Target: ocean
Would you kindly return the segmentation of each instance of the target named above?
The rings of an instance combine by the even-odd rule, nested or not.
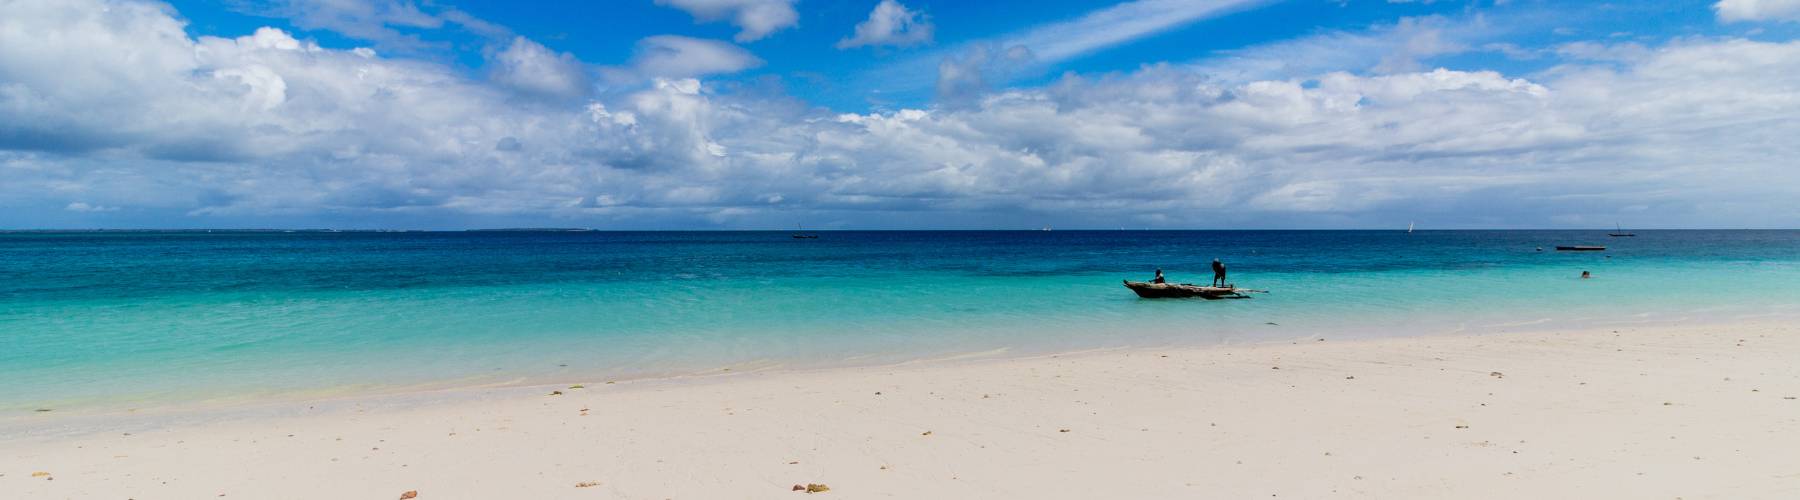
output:
[[[28,415],[38,409],[80,412],[488,385],[582,382],[716,372],[886,363],[974,354],[1028,354],[1096,348],[1224,343],[1784,318],[1800,316],[1800,231],[1638,231],[1635,238],[1613,238],[1596,231],[823,231],[818,239],[793,239],[788,232],[0,232],[0,415]],[[1209,283],[1213,258],[1224,259],[1237,286],[1270,291],[1248,300],[1140,299],[1120,285],[1123,279],[1148,280],[1159,267],[1175,282]],[[1554,245],[1607,245],[1605,252],[1557,252]]]

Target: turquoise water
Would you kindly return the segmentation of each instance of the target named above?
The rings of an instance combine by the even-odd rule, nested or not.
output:
[[[758,368],[879,363],[983,351],[1040,352],[1095,347],[1259,341],[1321,335],[1343,337],[1800,315],[1800,231],[1641,231],[1636,238],[1607,238],[1603,231],[1193,231],[1059,231],[1055,232],[824,232],[819,240],[797,240],[778,232],[491,232],[395,233],[168,232],[0,233],[0,407],[0,416],[53,406],[59,411],[488,384],[578,381]],[[1142,300],[1120,286],[1121,278],[1146,279],[1159,266],[1175,281],[1207,282],[1213,257],[1225,258],[1238,285],[1272,291],[1247,301]],[[1608,244],[1606,253],[1554,252],[1557,244]]]

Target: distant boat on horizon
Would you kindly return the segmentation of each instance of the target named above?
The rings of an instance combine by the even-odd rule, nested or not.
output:
[[[797,232],[790,236],[794,239],[818,239],[819,235],[804,232],[803,226],[797,224]]]
[[[1414,232],[1414,222],[1409,221],[1409,225],[1407,231],[1409,234]]]
[[[1633,233],[1628,233],[1623,231],[1621,226],[1616,223],[1615,226],[1615,232],[1609,233],[1607,234],[1611,237],[1634,237],[1637,236]]]

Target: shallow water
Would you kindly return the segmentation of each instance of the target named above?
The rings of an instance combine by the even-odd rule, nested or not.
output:
[[[1326,335],[1344,337],[1741,318],[1800,313],[1800,231],[1640,231],[1636,238],[1610,238],[1600,231],[1032,231],[1024,232],[823,232],[819,240],[796,240],[781,232],[604,232],[268,233],[212,232],[0,233],[0,380],[0,415],[48,407],[70,410],[499,383],[530,383],[767,367],[877,363],[980,351],[1037,352],[1107,346],[1239,342]],[[1248,301],[1142,300],[1120,286],[1120,279],[1146,279],[1159,266],[1175,281],[1208,282],[1214,257],[1224,258],[1237,285],[1272,291]],[[1557,244],[1607,244],[1607,252],[1555,252]]]

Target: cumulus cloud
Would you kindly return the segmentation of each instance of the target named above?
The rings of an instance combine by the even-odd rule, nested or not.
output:
[[[1800,194],[1791,159],[1799,155],[1800,43],[1695,38],[1659,44],[1580,47],[1582,54],[1631,54],[1599,61],[1575,59],[1533,76],[1440,69],[1319,72],[1303,76],[1221,80],[1202,65],[1152,65],[1130,73],[1066,76],[1041,87],[968,91],[963,105],[862,113],[834,113],[782,95],[723,90],[693,76],[746,63],[689,66],[644,62],[650,84],[583,99],[519,105],[515,86],[431,62],[316,46],[272,27],[234,38],[191,37],[167,6],[125,0],[11,0],[0,22],[0,180],[0,225],[31,227],[51,217],[89,217],[79,207],[132,207],[104,215],[110,223],[138,217],[150,226],[317,224],[349,219],[459,227],[475,221],[556,222],[609,227],[786,226],[796,217],[863,227],[1027,227],[1058,219],[1060,226],[1387,226],[1416,218],[1444,226],[1530,227],[1609,224],[1621,214],[1656,225],[1794,226],[1800,214],[1779,210]]]
[[[779,30],[797,25],[799,16],[793,6],[796,0],[656,0],[657,5],[671,6],[687,12],[701,22],[710,22],[727,19],[741,30],[734,38],[739,42],[747,42],[762,39]]]
[[[911,10],[894,0],[882,0],[871,12],[867,20],[855,26],[853,36],[838,41],[835,47],[842,49],[866,46],[889,46],[902,47],[930,43],[932,39],[934,27],[923,13]]]
[[[1729,22],[1750,21],[1775,21],[1800,22],[1800,0],[1721,0],[1714,4],[1713,8],[1720,20]]]
[[[561,98],[578,97],[587,93],[589,84],[588,69],[570,54],[556,52],[540,44],[520,36],[515,38],[507,47],[493,55],[493,78],[497,81],[527,93]]]

